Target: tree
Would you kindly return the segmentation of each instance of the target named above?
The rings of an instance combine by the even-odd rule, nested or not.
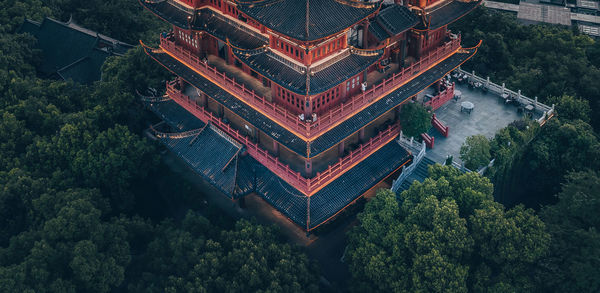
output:
[[[513,205],[517,203],[524,203],[528,206],[536,208],[540,206],[554,203],[553,195],[560,191],[560,184],[568,170],[580,171],[585,169],[600,170],[600,142],[590,125],[580,120],[569,121],[553,118],[541,128],[532,123],[531,127],[520,130],[513,126],[508,127],[498,133],[492,141],[492,154],[495,159],[494,166],[490,169],[489,176],[494,180],[496,197],[503,203],[507,205]]]
[[[426,133],[431,127],[431,122],[432,114],[428,110],[428,109],[416,103],[408,103],[403,105],[401,110],[400,117],[400,123],[402,127],[402,130],[406,136],[411,137],[419,137],[421,133]]]
[[[490,145],[489,141],[485,136],[481,135],[474,135],[466,138],[465,142],[463,144],[460,149],[460,157],[465,163],[465,167],[472,170],[476,170],[480,167],[487,165],[489,162],[491,157],[490,152]]]
[[[600,208],[600,178],[596,172],[587,171],[569,173],[566,177],[566,182],[563,186],[561,192],[557,195],[558,201],[555,205],[547,206],[542,209],[541,215],[548,227],[552,237],[549,254],[539,266],[538,273],[545,292],[598,292],[600,288],[600,217],[597,212]]]
[[[590,117],[591,111],[588,101],[582,99],[567,95],[563,95],[562,97],[553,99],[556,103],[556,110],[561,120],[571,121],[579,119],[587,123],[591,122],[590,121]]]
[[[359,222],[349,233],[349,248],[347,254],[355,291],[400,292],[481,292],[530,291],[536,287],[531,269],[547,250],[549,239],[544,224],[532,211],[521,206],[506,211],[502,205],[494,202],[492,197],[493,187],[488,179],[475,173],[464,174],[451,167],[438,165],[430,167],[430,176],[423,183],[415,182],[398,196],[389,190],[380,190],[358,216]]]
[[[171,222],[164,222],[157,227],[157,237],[149,244],[142,261],[145,265],[138,279],[131,284],[129,289],[134,291],[145,290],[152,292],[252,292],[262,291],[275,292],[313,292],[318,290],[314,264],[308,261],[307,257],[295,248],[281,242],[273,228],[257,225],[244,220],[237,222],[233,229],[214,233],[209,222],[200,215],[191,212],[186,215],[182,227],[177,227]]]

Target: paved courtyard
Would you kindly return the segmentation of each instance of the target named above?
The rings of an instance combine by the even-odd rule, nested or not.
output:
[[[447,155],[452,155],[455,162],[460,163],[459,153],[461,145],[464,143],[466,137],[478,134],[481,134],[489,138],[493,137],[498,130],[505,127],[510,123],[521,118],[525,114],[519,113],[518,106],[511,104],[506,105],[503,99],[499,96],[493,93],[485,93],[479,89],[471,89],[465,84],[460,84],[456,83],[456,89],[462,93],[462,97],[459,101],[452,100],[447,103],[435,111],[436,117],[449,127],[449,136],[446,138],[433,128],[430,130],[429,134],[435,137],[434,148],[427,150],[427,156],[436,162],[443,163]],[[466,112],[461,112],[461,103],[467,101],[473,103],[474,108],[470,114]]]

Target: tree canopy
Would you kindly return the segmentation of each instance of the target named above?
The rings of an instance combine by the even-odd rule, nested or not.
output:
[[[490,145],[489,141],[485,136],[481,135],[468,136],[460,149],[460,157],[465,163],[466,168],[473,170],[476,170],[480,167],[484,166],[488,164],[491,158],[490,151]]]
[[[432,114],[428,110],[428,109],[419,104],[415,103],[407,103],[402,106],[400,118],[400,123],[404,134],[409,137],[419,137],[421,133],[427,133],[431,126],[431,122]]]
[[[582,171],[568,174],[566,182],[558,196],[558,202],[554,205],[544,207],[541,212],[541,217],[548,226],[552,239],[548,257],[539,265],[539,273],[544,292],[596,292],[600,290],[600,217],[597,213],[600,209],[600,178],[596,172],[590,171]]]
[[[375,198],[370,201],[358,216],[359,224],[349,234],[349,265],[356,284],[353,288],[358,292],[371,289],[380,292],[482,292],[530,291],[535,285],[532,267],[546,253],[550,238],[542,221],[530,210],[520,206],[507,210],[501,204],[494,202],[492,197],[493,187],[489,180],[474,173],[463,174],[451,167],[436,165],[430,168],[430,177],[421,183],[415,181],[410,188],[397,195],[388,190],[380,190]]]

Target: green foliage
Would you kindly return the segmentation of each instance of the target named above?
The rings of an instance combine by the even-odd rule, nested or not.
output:
[[[466,168],[473,170],[476,170],[480,167],[487,165],[489,162],[491,157],[490,152],[490,145],[489,141],[485,136],[481,135],[474,135],[466,138],[465,143],[461,146],[460,151],[460,157],[465,163]]]
[[[555,205],[547,206],[542,209],[541,215],[548,226],[552,239],[549,255],[539,266],[539,275],[545,292],[598,292],[600,288],[600,217],[597,213],[600,209],[600,178],[596,172],[586,171],[570,173],[566,176],[567,180],[558,196],[558,201]]]
[[[232,229],[220,221],[222,215],[210,220],[192,212],[179,225],[168,219],[157,226],[137,213],[159,221],[167,216],[180,215],[188,202],[202,202],[199,192],[165,167],[158,171],[159,157],[157,145],[141,136],[142,130],[147,127],[149,119],[137,101],[135,90],[163,86],[169,75],[137,47],[123,56],[109,58],[103,69],[103,80],[88,86],[68,82],[38,79],[35,74],[35,66],[40,57],[30,36],[9,34],[27,17],[41,18],[52,13],[63,21],[72,13],[76,22],[116,38],[134,42],[147,33],[156,38],[159,19],[146,13],[136,1],[103,1],[81,3],[69,1],[46,1],[52,11],[36,1],[9,1],[0,3],[0,13],[9,22],[1,24],[0,49],[0,162],[0,292],[108,292],[122,290],[158,292],[206,291],[217,292],[293,292],[318,291],[316,267],[300,249],[284,243],[275,229],[240,220]],[[171,202],[181,200],[176,211],[166,211],[164,193]],[[208,209],[205,215],[218,214]]]
[[[45,1],[35,0],[6,0],[0,2],[0,17],[2,20],[0,23],[0,31],[4,37],[6,33],[12,33],[18,29],[21,26],[25,19],[30,19],[36,21],[40,21],[45,17],[52,16],[53,14],[52,10],[44,4]],[[0,48],[4,48],[2,45]]]
[[[518,129],[512,125],[500,131],[492,141],[492,157],[496,158],[494,167],[490,169],[489,175],[494,181],[496,189],[495,194],[501,202],[512,205],[516,202],[521,202],[533,207],[554,202],[552,196],[560,191],[560,185],[566,173],[570,170],[578,171],[587,169],[600,170],[600,143],[596,135],[589,125],[581,120],[569,121],[565,122],[554,117],[541,128],[532,123],[529,128]]]
[[[141,39],[156,38],[158,33],[167,26],[162,20],[143,8],[138,1],[119,0],[113,1],[91,0],[82,2],[78,0],[48,0],[47,4],[58,18],[66,21],[72,16],[75,22],[82,26],[109,36],[119,40],[133,44],[137,43]]]
[[[500,292],[515,291],[520,292],[531,291],[535,286],[532,269],[546,252],[550,238],[546,232],[544,224],[532,211],[521,206],[505,211],[503,206],[493,201],[492,195],[493,187],[488,179],[473,173],[463,174],[451,167],[437,165],[430,168],[430,177],[422,183],[416,182],[399,196],[388,190],[380,190],[375,198],[368,202],[364,211],[358,217],[360,222],[349,234],[349,248],[347,253],[355,291],[400,292],[485,292],[489,290]]]
[[[409,137],[419,137],[421,133],[427,133],[431,126],[431,121],[432,115],[428,109],[416,103],[408,103],[403,105],[401,110],[400,117],[400,123],[404,134]]]
[[[207,219],[195,213],[189,212],[180,227],[176,227],[172,222],[164,222],[156,227],[156,238],[150,243],[141,260],[146,264],[137,280],[130,285],[129,290],[134,291],[166,292],[313,292],[318,290],[314,264],[309,262],[306,256],[297,249],[281,242],[274,228],[256,225],[246,221],[239,221],[232,230],[218,232],[212,229]]]
[[[560,118],[561,119],[570,121],[579,119],[587,123],[591,122],[590,121],[591,111],[588,101],[578,98],[571,96],[565,95],[561,97],[553,99],[556,103],[556,110]]]

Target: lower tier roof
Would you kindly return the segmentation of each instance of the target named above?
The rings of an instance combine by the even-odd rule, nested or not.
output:
[[[411,155],[394,140],[385,145],[310,197],[306,196],[248,155],[242,156],[238,146],[231,139],[209,127],[205,128],[197,134],[180,137],[172,135],[159,140],[205,179],[231,198],[236,198],[254,192],[261,196],[274,207],[304,229],[311,230],[325,222],[410,160]],[[159,117],[167,119],[186,129],[193,125],[190,117],[172,117],[187,111],[173,101],[146,103]]]
[[[217,85],[208,80],[166,53],[162,53],[150,50],[145,50],[148,54],[168,69],[215,100],[219,103],[287,148],[304,157],[314,157],[334,146],[344,139],[353,134],[387,112],[423,90],[440,79],[470,58],[475,54],[476,49],[458,51],[432,68],[422,73],[397,89],[323,134],[311,142],[307,149],[307,142],[246,104]]]

